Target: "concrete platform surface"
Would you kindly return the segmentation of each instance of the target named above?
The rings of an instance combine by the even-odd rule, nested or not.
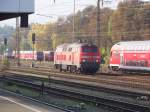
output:
[[[59,110],[52,107],[46,106],[42,104],[26,99],[11,93],[3,90],[1,88],[0,90],[0,112],[64,112],[64,111]]]

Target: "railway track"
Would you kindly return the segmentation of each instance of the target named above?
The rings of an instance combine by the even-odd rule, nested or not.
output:
[[[95,92],[99,92],[104,91],[106,93],[110,93],[118,95],[121,95],[126,97],[130,97],[135,99],[142,96],[146,96],[150,97],[150,94],[146,94],[142,93],[132,92],[130,91],[117,89],[105,87],[106,86],[98,87],[100,86],[95,86],[87,84],[83,84],[79,82],[66,81],[64,80],[53,78],[50,77],[50,79],[41,78],[30,76],[22,76],[14,74],[9,75],[9,74],[6,75],[5,73],[6,76],[15,78],[16,79],[20,79],[30,81],[36,80],[40,81],[42,80],[47,81],[48,85],[53,84],[57,84],[69,87],[73,87],[79,89],[79,88],[83,90],[90,90]]]
[[[68,79],[73,79],[81,81],[85,81],[97,83],[101,83],[105,84],[121,86],[125,87],[134,88],[138,88],[142,90],[150,90],[150,79],[146,78],[141,79],[141,77],[137,78],[138,77],[134,77],[128,76],[130,77],[124,76],[120,76],[116,75],[118,76],[113,75],[109,76],[109,74],[104,74],[93,76],[82,75],[76,74],[78,75],[66,73],[61,73],[57,71],[51,69],[47,70],[38,68],[19,68],[14,67],[10,68],[5,72],[14,73],[14,71],[19,72],[27,73],[36,74],[40,76],[47,76],[63,78]]]
[[[146,106],[142,105],[129,102],[125,101],[111,99],[109,98],[94,96],[87,93],[78,92],[73,90],[67,89],[58,88],[50,86],[46,86],[44,87],[45,92],[49,93],[50,94],[55,94],[71,98],[80,100],[93,103],[98,105],[102,105],[106,106],[110,108],[116,109],[123,112],[148,112],[150,111],[150,107],[148,106]],[[30,81],[23,79],[25,78],[8,77],[1,77],[0,79],[2,80],[9,81],[13,81],[17,84],[22,86],[26,86],[26,87],[38,90],[40,90],[40,88],[41,86],[37,83]]]

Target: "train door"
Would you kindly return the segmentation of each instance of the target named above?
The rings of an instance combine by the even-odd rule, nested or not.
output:
[[[74,57],[75,53],[75,50],[76,49],[72,48],[72,65],[74,65],[74,61],[75,55]]]
[[[76,59],[75,61],[76,55],[75,57],[76,53],[76,48],[73,48],[72,51],[72,65],[76,64]]]
[[[148,67],[150,67],[150,48],[149,50],[149,54],[148,52],[149,56],[148,63]]]
[[[124,65],[124,61],[123,50],[121,50],[120,53],[120,65],[123,66]]]
[[[74,64],[74,51],[72,54],[72,64]]]

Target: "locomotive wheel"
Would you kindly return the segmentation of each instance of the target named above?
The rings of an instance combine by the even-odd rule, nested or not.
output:
[[[75,67],[71,66],[71,72],[74,73],[74,68]]]
[[[77,75],[78,74],[80,74],[80,69],[78,67],[76,70]]]
[[[77,69],[77,67],[76,66],[72,66],[73,70],[73,73],[76,73]]]
[[[80,73],[83,73],[84,75],[84,70],[82,66],[80,69]]]
[[[54,68],[57,69],[58,69],[58,65],[54,65]]]
[[[72,72],[71,66],[68,66],[68,70],[71,74]]]

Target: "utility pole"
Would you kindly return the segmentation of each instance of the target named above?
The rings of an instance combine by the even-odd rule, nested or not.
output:
[[[7,38],[4,38],[4,60],[7,60],[8,52],[6,51],[7,49]]]
[[[19,21],[19,17],[17,17],[16,20],[16,43],[17,53],[16,57],[17,55],[17,66],[20,66],[20,34]]]
[[[102,1],[102,7],[103,5],[103,0],[98,0],[97,3],[97,46],[101,48],[102,46],[102,42],[100,41],[102,41],[100,33],[100,7],[101,9],[100,5],[100,1]]]
[[[75,0],[74,0],[74,4],[73,13],[73,40],[75,40]]]

